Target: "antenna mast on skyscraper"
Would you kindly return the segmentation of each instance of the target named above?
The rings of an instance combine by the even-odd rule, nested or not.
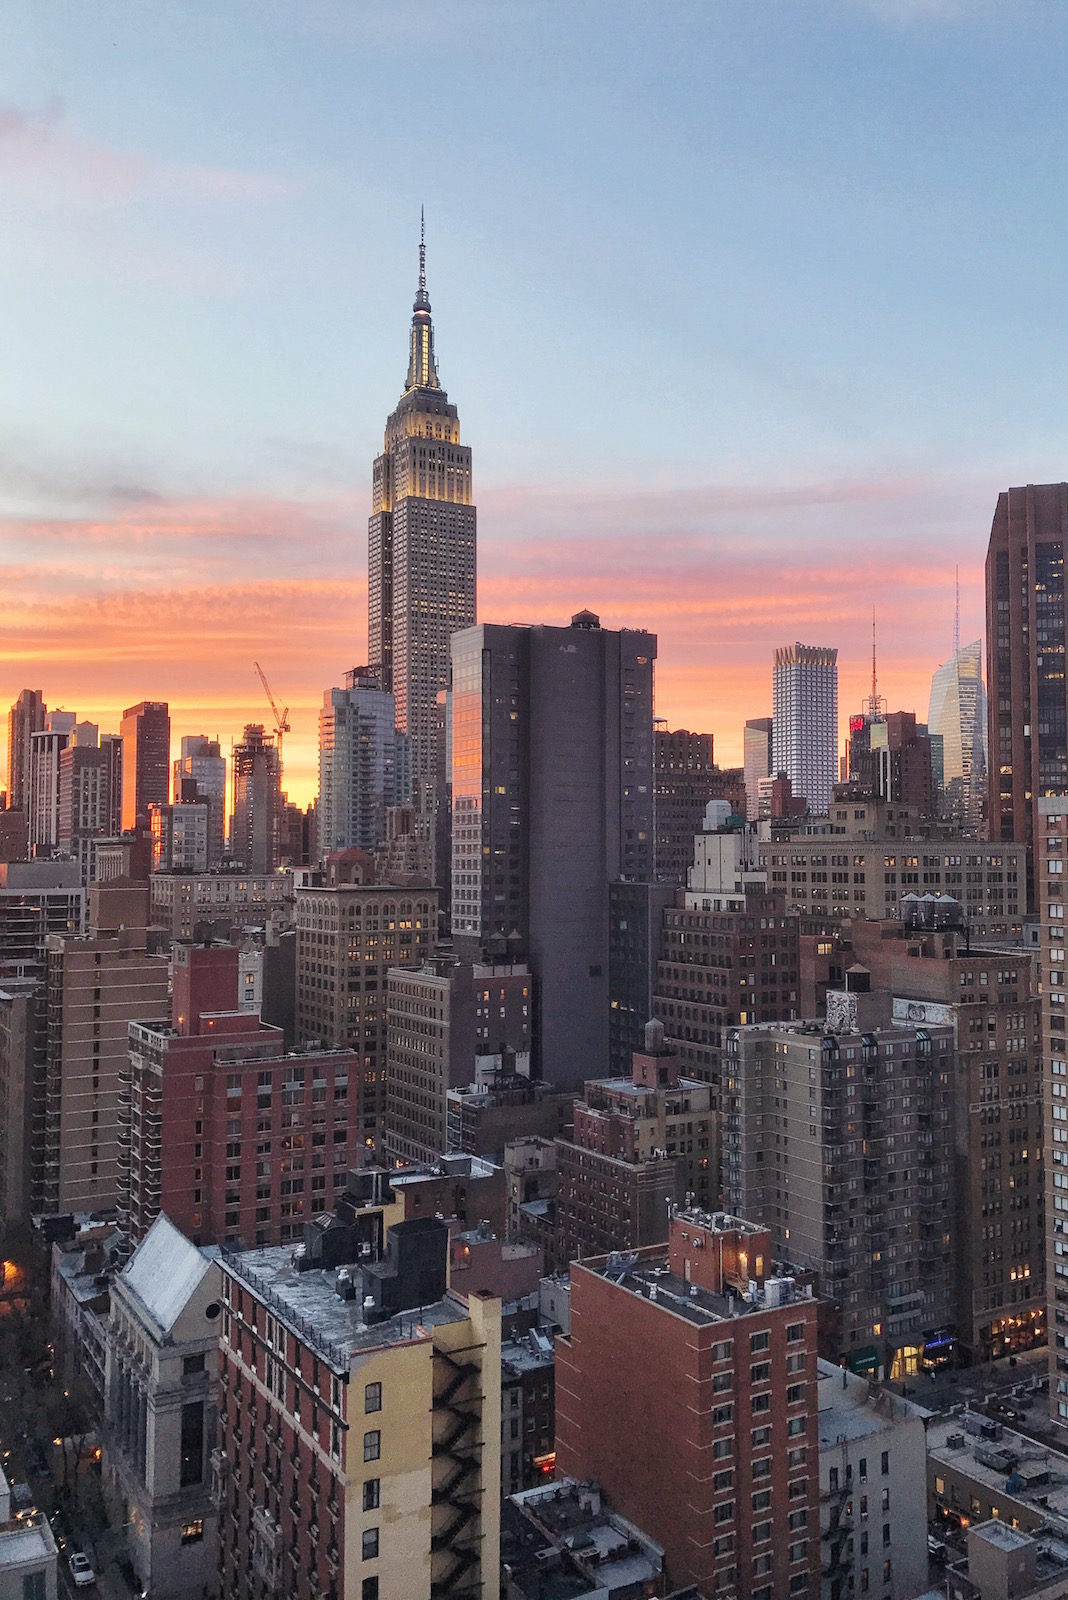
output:
[[[425,256],[425,208],[421,205],[421,233],[419,259],[419,290],[425,293],[426,287]]]
[[[953,654],[954,660],[960,651],[960,602],[959,579],[959,565],[955,569],[955,611],[953,645]]]
[[[863,704],[862,709],[869,722],[885,720],[885,700],[878,695],[877,674],[876,635],[876,611],[873,605],[872,620],[872,669],[871,692],[870,697]]]

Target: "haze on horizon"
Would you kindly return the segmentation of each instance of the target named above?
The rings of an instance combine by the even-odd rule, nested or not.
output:
[[[421,203],[427,206],[428,273],[441,375],[473,451],[482,619],[562,622],[587,605],[608,624],[658,632],[657,711],[674,725],[714,731],[720,761],[740,761],[743,719],[770,712],[772,649],[794,638],[839,646],[842,722],[869,689],[871,608],[878,607],[880,689],[892,705],[926,714],[930,675],[951,651],[955,567],[960,565],[962,640],[983,636],[982,563],[998,489],[1064,477],[1066,402],[1062,373],[1065,148],[1054,72],[1068,38],[1068,15],[1058,8],[929,0],[828,0],[767,6],[468,4],[458,12],[407,2],[386,9],[321,0],[162,0],[151,8],[10,0],[1,15],[0,200],[8,224],[0,238],[0,707],[26,686],[113,729],[124,704],[168,698],[174,731],[230,735],[271,716],[252,666],[258,658],[291,718],[285,787],[302,803],[314,796],[317,704],[366,651],[366,534],[372,460],[403,381]]]

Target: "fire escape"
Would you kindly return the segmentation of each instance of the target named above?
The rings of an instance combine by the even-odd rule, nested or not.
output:
[[[478,1600],[483,1588],[481,1574],[482,1418],[481,1362],[474,1358],[481,1345],[450,1352],[437,1348],[434,1361],[433,1437],[432,1453],[431,1600]]]

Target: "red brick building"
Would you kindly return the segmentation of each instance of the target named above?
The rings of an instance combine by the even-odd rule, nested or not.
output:
[[[572,1139],[556,1139],[558,1183],[556,1256],[562,1263],[581,1255],[653,1244],[667,1238],[667,1208],[691,1195],[702,1205],[711,1205],[718,1195],[717,1130],[709,1086],[680,1077],[678,1060],[665,1043],[663,1026],[655,1019],[646,1026],[646,1050],[633,1053],[630,1077],[588,1081],[584,1099],[574,1101]]]
[[[362,1080],[361,1058],[347,1050],[285,1055],[282,1030],[262,1024],[256,1014],[238,1011],[238,952],[235,946],[175,946],[171,1023],[130,1023],[128,1064],[119,1099],[118,1217],[131,1245],[138,1243],[161,1210],[196,1244],[239,1239],[250,1245],[280,1244],[299,1236],[305,1220],[329,1208],[374,1136],[374,1116]]]
[[[498,1592],[500,1544],[501,1303],[478,1292],[467,1302],[446,1288],[447,1230],[442,1222],[429,1218],[397,1225],[389,1232],[385,1260],[350,1249],[340,1270],[315,1268],[286,1248],[222,1254],[221,1359],[218,1444],[211,1457],[213,1492],[219,1511],[219,1594],[229,1600],[376,1600],[495,1599]]]
[[[558,1474],[599,1481],[614,1506],[662,1545],[671,1585],[696,1584],[708,1595],[733,1595],[738,1600],[784,1600],[790,1596],[819,1596],[820,1576],[816,1303],[790,1279],[770,1276],[769,1233],[735,1218],[687,1210],[672,1216],[669,1244],[626,1258],[610,1256],[571,1266],[571,1333],[556,1340],[556,1441]]]
[[[688,894],[686,906],[665,910],[653,1006],[686,1073],[702,1082],[719,1086],[723,1035],[727,1027],[774,1020],[788,1020],[799,1014],[800,967],[798,918],[786,914],[784,896],[752,884],[733,905],[725,899],[715,906],[702,907],[699,894]]]

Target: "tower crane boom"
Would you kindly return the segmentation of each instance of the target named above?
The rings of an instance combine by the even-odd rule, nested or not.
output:
[[[271,708],[274,719],[278,739],[279,759],[281,758],[282,737],[284,733],[291,731],[289,719],[289,710],[288,706],[279,712],[277,705],[263,670],[258,661],[254,662],[255,670],[260,680]]]

